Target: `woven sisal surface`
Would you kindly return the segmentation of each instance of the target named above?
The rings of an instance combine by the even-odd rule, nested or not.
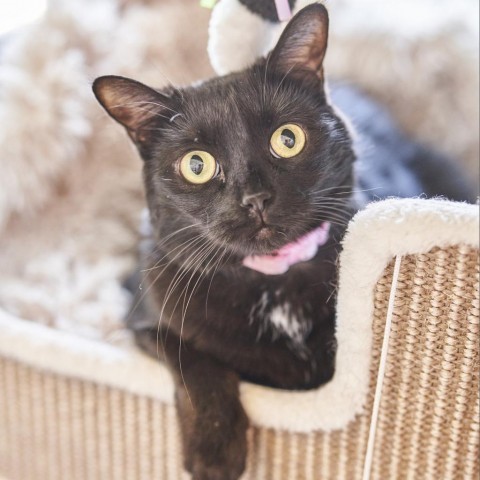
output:
[[[397,288],[389,352],[378,421],[371,479],[477,479],[479,472],[478,456],[479,438],[479,364],[478,333],[479,327],[478,250],[459,246],[403,258]],[[178,480],[182,478],[179,438],[174,408],[156,400],[127,393],[120,390],[40,371],[5,358],[0,358],[0,474],[12,480]],[[373,328],[372,375],[370,392],[364,414],[359,416],[345,430],[328,433],[295,434],[259,428],[250,429],[250,454],[246,480],[353,480],[361,478],[368,436],[371,409],[392,277],[391,264],[376,286]]]

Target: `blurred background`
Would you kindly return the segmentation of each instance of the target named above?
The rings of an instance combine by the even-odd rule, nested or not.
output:
[[[90,92],[94,77],[106,74],[126,75],[159,88],[168,82],[181,86],[214,75],[207,52],[208,32],[211,10],[201,7],[199,0],[1,0],[0,13],[0,307],[17,316],[113,343],[126,339],[120,321],[130,299],[119,281],[134,266],[141,211],[144,205],[141,181],[141,163],[121,128],[105,115]],[[389,107],[402,128],[415,138],[452,156],[478,185],[479,127],[478,0],[330,0],[331,32],[326,68],[328,76],[352,81]],[[248,44],[249,28],[236,25]]]

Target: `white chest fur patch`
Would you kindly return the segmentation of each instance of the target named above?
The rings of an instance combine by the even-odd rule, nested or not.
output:
[[[279,303],[275,303],[275,300],[269,297],[268,293],[264,292],[257,303],[253,306],[250,312],[250,324],[254,324],[258,326],[258,336],[271,335],[273,341],[279,337],[285,337],[292,348],[303,355],[306,350],[305,340],[310,332],[312,325],[311,320],[305,317],[303,309],[295,310],[289,302]]]
[[[296,344],[303,344],[308,333],[308,323],[301,317],[299,317],[298,313],[292,311],[290,304],[287,303],[280,306],[274,307],[269,314],[268,319],[273,329],[282,335],[287,336]]]

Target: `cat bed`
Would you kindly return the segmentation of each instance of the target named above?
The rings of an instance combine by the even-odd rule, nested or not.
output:
[[[478,478],[479,385],[478,206],[440,200],[394,199],[373,203],[351,220],[340,261],[337,370],[333,381],[313,392],[286,392],[248,384],[241,385],[242,402],[252,421],[248,466],[244,479],[351,479],[362,478],[383,479],[410,476],[414,478]],[[0,425],[0,473],[12,480],[63,478],[182,479],[180,446],[174,407],[172,381],[163,366],[139,352],[80,338],[0,312],[0,364]]]
[[[91,479],[182,479],[180,449],[170,379],[161,365],[132,348],[121,320],[129,301],[118,280],[132,268],[140,210],[144,207],[138,161],[123,133],[101,114],[89,88],[94,76],[110,73],[132,76],[152,85],[165,84],[164,70],[173,84],[211,75],[206,51],[208,12],[198,8],[197,0],[151,2],[147,0],[52,0],[46,19],[12,38],[0,51],[0,116],[4,128],[0,136],[3,174],[0,180],[0,474],[10,480]],[[361,479],[366,459],[373,478],[394,478],[399,471],[416,478],[474,478],[478,473],[478,273],[475,207],[438,201],[393,200],[372,205],[352,222],[343,257],[339,306],[342,319],[337,382],[322,391],[302,393],[272,391],[251,385],[242,385],[242,398],[255,426],[249,432],[250,454],[246,479]],[[478,169],[477,123],[478,45],[470,52],[458,45],[472,36],[464,24],[454,34],[456,42],[436,31],[399,40],[391,28],[380,36],[368,36],[367,22],[358,30],[346,29],[331,42],[328,71],[356,81],[383,99],[391,99],[392,84],[399,93],[391,104],[403,125]],[[381,396],[374,394],[386,317],[392,321]],[[369,433],[371,412],[376,410],[376,437]],[[390,295],[395,261],[397,268],[395,295]],[[346,14],[356,1],[337,2]],[[359,329],[356,336],[348,336],[350,323]],[[195,29],[180,29],[195,17]],[[387,316],[389,298],[395,299],[393,311]],[[396,57],[409,61],[396,64]]]

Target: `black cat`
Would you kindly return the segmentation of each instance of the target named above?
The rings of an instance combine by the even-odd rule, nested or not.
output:
[[[328,32],[328,14],[321,4],[313,4],[300,11],[289,23],[274,50],[249,69],[187,88],[158,91],[130,79],[111,76],[97,78],[93,87],[98,100],[113,118],[124,125],[143,158],[145,183],[152,230],[151,239],[141,261],[145,274],[142,305],[131,313],[129,324],[139,344],[153,356],[162,356],[172,371],[176,385],[176,399],[183,438],[185,465],[195,479],[236,480],[245,468],[247,419],[239,399],[239,379],[285,389],[311,389],[329,381],[334,374],[336,261],[348,219],[368,196],[442,194],[458,200],[469,194],[459,174],[446,160],[403,138],[383,111],[354,90],[340,86],[332,91],[333,99],[356,118],[361,134],[355,146],[344,122],[331,105],[325,91],[323,68]],[[355,148],[362,168],[354,173]],[[433,170],[435,182],[425,183]]]

